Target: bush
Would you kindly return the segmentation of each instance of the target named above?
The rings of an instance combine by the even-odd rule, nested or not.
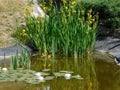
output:
[[[82,4],[83,2],[83,6],[84,4],[85,8],[89,8],[93,7],[94,12],[99,12],[99,18],[102,23],[103,24],[108,27],[113,28],[119,28],[120,26],[120,0],[81,0]],[[77,0],[79,1],[81,1],[79,0]]]

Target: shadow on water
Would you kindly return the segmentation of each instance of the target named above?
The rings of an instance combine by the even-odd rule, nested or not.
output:
[[[31,63],[31,69],[37,71],[37,72],[41,72],[41,71],[46,69],[50,69],[50,71],[46,71],[50,73],[50,76],[54,76],[52,75],[56,72],[63,72],[68,71],[72,73],[72,76],[79,75],[84,79],[76,79],[72,78],[68,80],[66,80],[63,76],[59,77],[55,77],[53,80],[49,80],[36,85],[28,84],[20,82],[10,82],[0,83],[0,90],[8,90],[8,88],[12,90],[115,90],[120,90],[120,67],[117,66],[113,63],[108,62],[101,60],[94,60],[94,59],[90,57],[82,58],[75,59],[71,57],[67,58],[63,57],[57,57],[48,59],[46,58],[41,58],[39,56],[33,57]],[[17,88],[17,87],[21,87],[18,89]]]

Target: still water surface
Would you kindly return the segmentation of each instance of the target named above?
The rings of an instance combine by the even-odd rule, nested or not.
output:
[[[33,57],[32,60],[31,69],[39,72],[45,69],[50,69],[50,71],[48,71],[50,74],[50,76],[53,76],[53,73],[56,72],[65,71],[69,71],[73,72],[72,75],[79,75],[84,79],[73,79],[67,80],[63,77],[59,77],[55,78],[52,80],[46,81],[41,83],[37,85],[28,84],[23,82],[10,82],[0,83],[0,90],[36,90],[120,90],[120,67],[115,65],[115,64],[111,62],[107,62],[102,60],[94,60],[91,58],[82,59],[80,58],[75,60],[74,58],[59,58],[59,57],[48,59],[41,58],[37,57]],[[96,62],[93,62],[94,61]]]

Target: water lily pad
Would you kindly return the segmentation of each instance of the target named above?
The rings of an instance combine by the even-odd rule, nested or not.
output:
[[[62,73],[67,73],[71,74],[75,72],[71,71],[59,71]]]
[[[75,72],[72,71],[68,71],[67,73],[71,74]]]
[[[33,74],[37,72],[35,71],[29,70],[28,73],[29,73]]]
[[[50,69],[49,69],[45,69],[41,71],[46,72],[50,71]]]
[[[79,75],[74,75],[76,76],[72,76],[72,78],[83,80],[81,79],[85,79],[83,78]]]
[[[54,76],[49,76],[45,77],[45,80],[53,80],[54,78]]]
[[[73,78],[80,78],[82,76],[78,75],[74,75],[74,76],[71,77]]]
[[[17,68],[17,70],[26,70],[23,68]]]
[[[14,82],[18,80],[16,79],[9,79],[10,82]]]
[[[40,72],[42,76],[46,76],[51,74],[44,72]]]
[[[18,81],[24,81],[26,79],[24,77],[20,77],[19,79],[18,77]]]
[[[85,79],[81,77],[79,78],[74,78],[77,79],[81,80]]]
[[[60,72],[61,76],[65,76],[66,73],[61,73]]]
[[[61,73],[67,73],[69,71],[58,71]]]
[[[34,84],[38,84],[42,81],[36,80],[27,80],[24,82]],[[44,82],[43,80],[42,82]]]
[[[42,80],[35,76],[36,71],[28,70],[20,69],[14,70],[10,69],[6,72],[1,72],[0,75],[0,82],[10,82],[8,81],[12,82],[17,81],[29,83],[34,84],[38,84],[42,82],[45,82],[45,80],[51,80],[55,77],[51,76],[47,76],[51,74],[44,72],[40,72],[41,74],[41,76],[45,76],[46,78],[43,77],[43,80]],[[44,70],[47,71],[49,70]]]
[[[58,77],[62,76],[61,73],[57,72],[53,73],[54,75],[54,76]]]

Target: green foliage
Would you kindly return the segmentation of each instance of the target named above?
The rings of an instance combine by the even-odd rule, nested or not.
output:
[[[51,10],[49,14],[49,20],[45,18],[42,18],[41,16],[37,18],[35,18],[30,15],[29,14],[31,13],[27,13],[26,22],[26,32],[28,36],[32,43],[34,43],[39,50],[40,54],[44,53],[49,54],[47,53],[52,53],[53,58],[57,52],[57,54],[58,54],[62,53],[65,57],[66,56],[70,55],[76,57],[80,55],[84,55],[88,51],[92,51],[93,49],[96,36],[97,21],[98,17],[96,14],[92,15],[92,9],[88,10],[86,10],[80,5],[73,2],[72,4],[72,1],[70,7],[69,5],[65,3],[61,8],[61,12],[58,12],[58,10],[55,6],[51,5],[50,10]]]
[[[99,12],[100,19],[102,23],[108,27],[113,28],[119,28],[120,26],[120,0],[81,0],[84,6],[87,8],[93,7],[94,8],[93,11],[95,12]]]
[[[11,64],[11,68],[15,70],[18,68],[22,68],[29,69],[30,67],[30,58],[26,51],[24,50],[22,50],[22,53],[20,57],[18,54],[18,50],[15,56],[12,56]]]
[[[12,37],[16,38],[19,42],[20,43],[25,44],[29,41],[27,36],[26,31],[24,28],[25,27],[19,27],[21,28],[17,28],[16,31],[15,29],[11,35]]]
[[[46,80],[41,80],[41,81],[37,78],[35,74],[38,73],[36,71],[28,70],[20,68],[16,70],[11,70],[11,69],[5,72],[0,72],[0,83],[7,82],[7,83],[10,82],[23,82],[31,84],[40,84],[40,83],[45,81]],[[42,73],[42,76],[46,76],[44,75],[43,74],[48,74],[44,72],[43,73],[42,71],[43,75]]]

